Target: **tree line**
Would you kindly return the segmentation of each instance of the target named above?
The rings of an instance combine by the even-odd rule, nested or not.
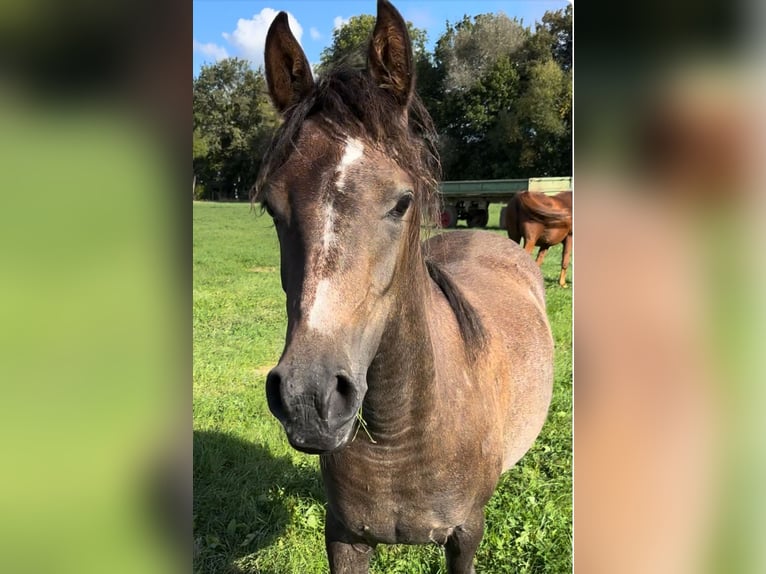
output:
[[[534,30],[501,13],[466,16],[454,25],[449,23],[430,53],[426,48],[427,33],[409,23],[417,74],[417,88],[437,127],[444,180],[571,176],[572,167],[572,4],[564,9],[546,12]],[[259,171],[261,159],[280,120],[270,104],[263,71],[238,58],[228,58],[203,67],[193,82],[193,172],[196,199],[246,199]],[[364,67],[366,45],[376,18],[371,15],[360,15],[334,31],[332,43],[322,52],[317,74],[340,62]]]

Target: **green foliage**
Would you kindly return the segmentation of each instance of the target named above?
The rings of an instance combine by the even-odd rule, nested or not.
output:
[[[546,12],[541,20],[543,25],[538,33],[543,37],[548,37],[551,54],[556,62],[564,71],[569,72],[572,68],[572,56],[573,52],[572,33],[572,4],[568,4],[563,11]]]
[[[432,114],[440,134],[440,148],[445,179],[479,179],[566,175],[571,173],[571,7],[563,11],[547,12],[533,33],[519,22],[502,14],[482,14],[471,18],[467,16],[455,26],[448,24],[446,32],[437,41],[432,67],[424,72],[431,84],[424,93],[424,100]]]
[[[317,71],[320,75],[334,66],[342,62],[357,68],[363,67],[366,60],[366,45],[371,35],[375,22],[375,15],[364,14],[352,17],[347,23],[333,30],[333,37],[332,44],[323,50],[320,57],[320,63],[317,67]]]
[[[291,450],[277,421],[268,411],[264,389],[265,374],[279,359],[286,329],[285,300],[280,284],[278,243],[271,219],[246,205],[223,203],[195,203],[193,210],[193,339],[194,513],[194,573],[205,574],[245,572],[280,574],[327,573],[323,534],[325,505],[317,458]],[[572,290],[557,285],[561,246],[551,249],[543,264],[548,312],[556,347],[554,392],[547,422],[531,450],[502,479],[486,510],[486,532],[477,556],[478,572],[497,573],[570,572],[572,565]],[[443,574],[446,570],[441,547],[380,546],[371,561],[372,574]],[[497,222],[500,205],[491,205],[490,221]]]
[[[262,72],[252,70],[246,60],[235,58],[228,58],[213,64],[203,66],[198,77],[193,80],[193,164],[195,172],[210,195],[207,199],[239,198],[246,199],[260,167],[260,160],[278,122],[277,116],[272,107],[266,92],[265,79]]]
[[[467,91],[481,81],[485,76],[493,70],[497,60],[506,59],[517,50],[529,33],[516,19],[511,19],[501,14],[480,14],[472,20],[467,16],[455,26],[447,25],[447,30],[437,42],[435,50],[435,58],[446,70],[445,82],[443,88],[446,93]]]
[[[543,177],[571,173],[571,72],[565,72],[551,59],[531,63],[526,71],[525,90],[512,110],[505,114],[499,124],[500,129],[492,133],[492,138],[503,144],[515,146],[518,150],[516,161],[518,167],[525,175]]]
[[[333,31],[332,45],[324,49],[320,57],[320,62],[316,70],[320,75],[339,63],[343,63],[356,68],[362,68],[366,65],[367,47],[373,31],[376,19],[373,15],[365,14],[349,18],[348,22]],[[426,31],[415,27],[411,22],[407,22],[408,31],[413,44],[413,53],[415,61],[428,58],[425,46],[427,39]]]

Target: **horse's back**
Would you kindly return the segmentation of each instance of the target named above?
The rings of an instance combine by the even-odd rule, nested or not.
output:
[[[498,405],[506,437],[502,468],[508,469],[524,454],[538,434],[546,417],[552,390],[553,366],[553,343],[546,312],[544,284],[540,270],[529,255],[515,243],[499,235],[483,231],[455,231],[438,235],[427,241],[426,248],[430,258],[443,267],[478,314],[488,337],[487,351],[476,367],[482,371],[478,375],[488,399]]]

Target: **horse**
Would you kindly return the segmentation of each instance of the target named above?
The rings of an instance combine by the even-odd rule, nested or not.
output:
[[[331,573],[367,573],[372,552],[378,544],[440,544],[444,549],[449,573],[474,573],[474,557],[484,531],[484,509],[502,473],[516,463],[533,444],[547,417],[553,382],[553,341],[546,313],[544,283],[540,271],[519,246],[490,232],[467,230],[431,234],[421,242],[421,225],[437,220],[439,167],[434,126],[415,92],[412,47],[404,19],[387,0],[379,0],[365,68],[338,67],[315,81],[307,58],[290,30],[286,12],[280,12],[270,26],[265,43],[265,72],[270,99],[283,120],[267,151],[251,199],[272,217],[279,243],[281,283],[286,296],[287,325],[284,349],[277,365],[266,375],[265,392],[269,410],[280,423],[292,448],[318,457],[326,497],[325,546]]]
[[[522,191],[514,195],[506,210],[506,227],[509,238],[520,244],[523,237],[525,250],[530,256],[536,244],[539,246],[536,262],[540,267],[547,251],[550,247],[563,242],[563,247],[559,283],[561,287],[567,287],[566,274],[571,254],[573,239],[572,210],[572,191],[565,191],[552,196],[537,192]]]

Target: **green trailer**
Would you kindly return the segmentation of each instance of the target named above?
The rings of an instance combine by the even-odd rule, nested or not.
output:
[[[440,189],[443,205],[441,216],[441,226],[448,228],[455,227],[460,219],[465,220],[469,227],[487,227],[489,216],[489,204],[494,203],[500,203],[507,204],[516,193],[523,191],[534,191],[553,195],[563,191],[572,190],[572,177],[545,177],[517,179],[491,180],[446,181],[440,182]],[[499,226],[504,227],[505,206],[501,211]]]

